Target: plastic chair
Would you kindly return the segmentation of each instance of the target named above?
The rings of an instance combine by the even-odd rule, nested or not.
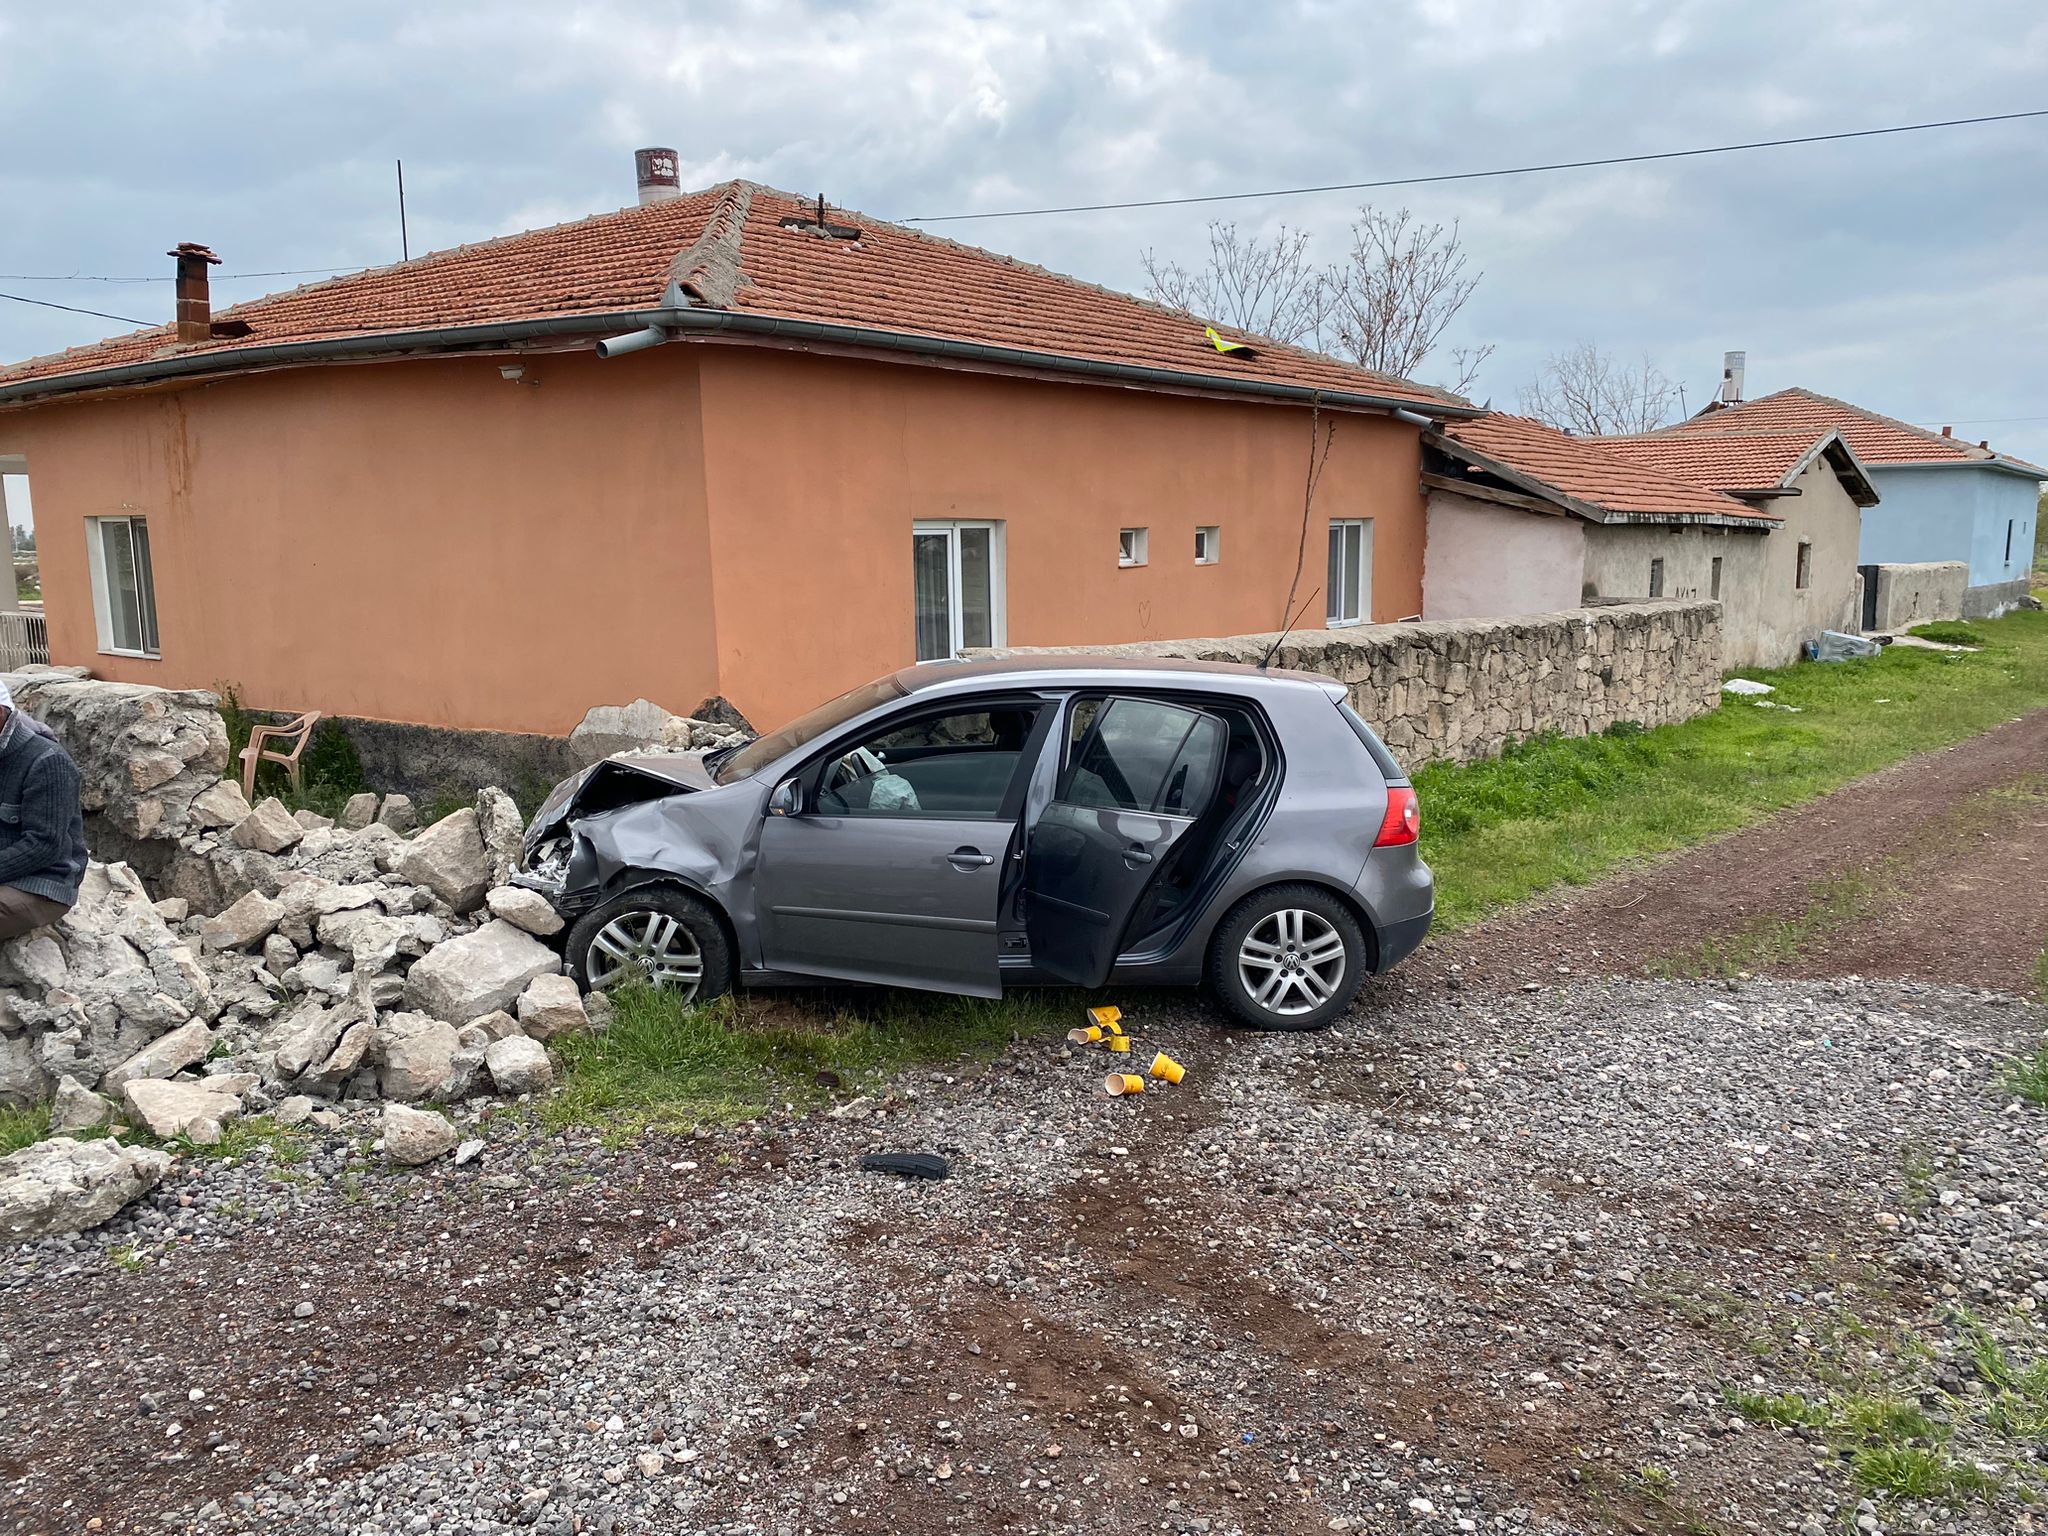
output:
[[[300,758],[321,716],[318,711],[306,713],[280,726],[253,726],[248,744],[239,755],[242,766],[242,783],[245,795],[253,804],[256,778],[261,761],[270,761],[283,765],[293,792],[302,792]],[[271,741],[286,745],[282,751],[265,745]]]

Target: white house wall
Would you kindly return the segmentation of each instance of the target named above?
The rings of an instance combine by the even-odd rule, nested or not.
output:
[[[1557,612],[1579,606],[1585,561],[1585,524],[1576,517],[1527,512],[1436,489],[1429,493],[1423,580],[1423,616],[1427,621]]]

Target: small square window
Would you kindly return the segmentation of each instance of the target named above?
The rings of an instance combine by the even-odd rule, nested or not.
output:
[[[1119,567],[1141,566],[1147,564],[1148,529],[1141,527],[1120,529]]]
[[[1800,541],[1798,545],[1795,578],[1795,584],[1798,589],[1807,589],[1811,583],[1811,553],[1812,547],[1810,541]]]
[[[1195,563],[1200,564],[1213,564],[1218,562],[1220,546],[1220,528],[1216,526],[1200,526],[1196,529],[1195,552]]]
[[[1664,595],[1665,575],[1665,561],[1661,558],[1653,558],[1650,563],[1649,584],[1649,598],[1660,598]]]

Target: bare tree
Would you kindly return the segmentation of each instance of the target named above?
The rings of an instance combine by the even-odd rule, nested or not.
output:
[[[1307,260],[1308,233],[1283,226],[1268,240],[1241,234],[1234,223],[1218,221],[1208,224],[1209,252],[1206,264],[1193,272],[1149,249],[1140,254],[1151,299],[1189,314],[1292,345],[1314,337],[1320,328],[1325,308],[1327,275]]]
[[[1150,297],[1163,304],[1286,343],[1300,344],[1354,360],[1367,368],[1404,377],[1414,374],[1428,359],[1483,275],[1468,268],[1457,225],[1423,224],[1405,209],[1389,214],[1367,206],[1350,228],[1350,248],[1343,261],[1318,267],[1308,259],[1308,234],[1283,227],[1269,241],[1241,235],[1234,223],[1210,223],[1208,261],[1193,271],[1148,249],[1141,254]],[[1457,378],[1449,387],[1463,394],[1494,349],[1489,345],[1452,351]]]
[[[1645,357],[1638,368],[1603,353],[1593,342],[1582,342],[1562,353],[1548,356],[1537,379],[1522,388],[1519,402],[1524,413],[1578,435],[1598,435],[1646,432],[1668,422],[1679,388]]]
[[[1457,225],[1421,224],[1404,208],[1391,215],[1367,206],[1351,227],[1351,246],[1346,260],[1332,269],[1332,330],[1342,350],[1368,369],[1404,377],[1414,373],[1431,354],[1445,330],[1470,297],[1482,274],[1468,271]]]

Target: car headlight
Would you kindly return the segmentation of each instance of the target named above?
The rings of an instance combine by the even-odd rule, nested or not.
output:
[[[566,884],[571,853],[571,842],[568,836],[559,836],[545,840],[537,845],[526,859],[525,875],[530,883],[559,889]]]

